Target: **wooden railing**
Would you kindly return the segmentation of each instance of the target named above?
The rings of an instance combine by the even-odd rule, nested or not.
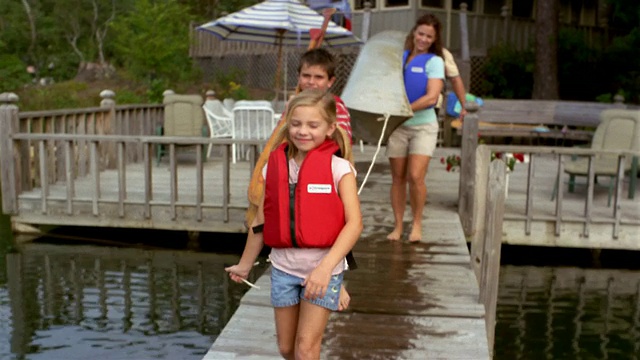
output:
[[[465,118],[463,125],[460,184],[459,191],[459,213],[465,234],[470,237],[476,237],[482,230],[482,214],[484,207],[484,194],[487,188],[487,171],[492,152],[513,153],[522,153],[529,156],[524,212],[520,214],[505,214],[505,220],[524,220],[524,234],[531,235],[533,222],[542,221],[554,222],[554,236],[561,237],[561,228],[568,224],[582,224],[583,228],[578,235],[584,238],[589,238],[592,224],[611,224],[610,240],[618,239],[621,225],[640,225],[640,221],[633,217],[623,217],[624,213],[633,215],[636,210],[633,206],[625,208],[622,199],[628,194],[623,194],[622,187],[625,176],[624,163],[632,163],[629,184],[629,195],[633,195],[636,186],[638,166],[638,159],[640,152],[619,150],[597,150],[578,148],[527,146],[483,145],[478,146],[478,106],[472,103],[468,105],[469,114]],[[555,214],[551,216],[536,214],[533,210],[535,199],[533,192],[533,166],[540,158],[547,162],[555,161],[555,174],[547,174],[548,183],[559,188],[563,184],[564,164],[567,159],[578,157],[590,158],[590,164],[594,164],[596,157],[606,156],[617,160],[618,172],[615,178],[615,191],[612,197],[613,205],[611,213],[607,216],[593,216],[593,202],[596,179],[594,166],[590,165],[587,180],[587,191],[584,197],[584,211],[582,216],[563,216],[563,191],[558,190],[555,199]]]
[[[152,207],[168,209],[161,215],[175,222],[187,216],[191,221],[203,222],[212,218],[203,214],[214,209],[222,222],[229,222],[229,209],[243,205],[230,202],[231,148],[233,144],[247,145],[249,154],[249,169],[253,169],[258,148],[264,144],[263,140],[216,139],[203,137],[175,137],[154,135],[163,117],[163,106],[158,104],[117,106],[110,100],[96,108],[19,113],[16,105],[17,97],[7,94],[0,94],[0,160],[3,213],[15,215],[19,213],[19,197],[30,190],[29,199],[39,202],[39,209],[42,214],[51,213],[51,203],[66,204],[61,212],[69,216],[77,214],[78,208],[98,219],[107,212],[131,223],[152,219]],[[176,152],[177,147],[194,149],[196,162],[193,179],[188,180],[194,184],[188,196],[179,197],[178,184],[179,171]],[[222,152],[221,165],[212,170],[219,173],[211,176],[221,182],[216,188],[216,196],[205,201],[204,190],[205,146],[213,144],[215,153]],[[169,169],[168,184],[163,183],[161,190],[154,188],[152,169],[158,159],[157,154],[160,147],[168,149]],[[127,181],[129,164],[134,164],[136,173],[141,173],[142,183]],[[106,190],[100,173],[107,169],[114,171],[116,180],[111,179]],[[76,183],[84,184],[83,191],[76,191]],[[160,192],[167,191],[167,196],[156,196]]]

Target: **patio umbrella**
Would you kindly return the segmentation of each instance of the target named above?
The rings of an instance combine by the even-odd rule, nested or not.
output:
[[[267,0],[257,4],[243,9],[202,25],[196,29],[210,32],[224,40],[253,42],[257,43],[274,44],[278,46],[278,55],[276,77],[276,95],[278,91],[278,81],[282,64],[282,46],[300,46],[308,43],[312,40],[311,29],[320,29],[323,23],[324,17],[305,5],[296,0]],[[329,22],[324,37],[322,45],[334,47],[360,44],[362,42],[348,30],[337,25],[333,22]]]

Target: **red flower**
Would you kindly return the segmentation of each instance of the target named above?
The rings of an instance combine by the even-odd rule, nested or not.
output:
[[[513,157],[520,162],[524,162],[524,154],[522,153],[515,153],[514,152]]]

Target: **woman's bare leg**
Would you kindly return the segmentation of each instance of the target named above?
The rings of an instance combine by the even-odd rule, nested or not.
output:
[[[390,193],[391,203],[394,215],[394,229],[387,237],[388,240],[397,241],[401,238],[403,231],[403,218],[406,205],[406,188],[407,180],[406,176],[407,164],[407,157],[403,158],[389,158],[392,177],[392,183]]]
[[[409,238],[409,242],[416,242],[422,240],[422,216],[427,197],[426,177],[427,171],[431,157],[423,155],[409,155],[408,162],[408,175],[407,175],[409,186],[410,205],[412,210],[412,226]]]

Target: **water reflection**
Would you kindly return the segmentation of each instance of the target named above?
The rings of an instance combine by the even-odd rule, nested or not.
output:
[[[638,359],[640,355],[640,272],[636,270],[591,269],[552,267],[515,266],[502,266],[497,313],[495,359]]]
[[[0,338],[10,340],[0,344],[0,359],[57,359],[120,358],[143,359],[161,358],[168,359],[201,359],[204,354],[234,312],[247,288],[229,281],[223,270],[224,265],[236,262],[238,257],[234,255],[87,246],[76,246],[33,243],[19,247],[18,251],[4,255],[7,281],[0,281]],[[255,281],[263,269],[259,267],[251,280]]]

